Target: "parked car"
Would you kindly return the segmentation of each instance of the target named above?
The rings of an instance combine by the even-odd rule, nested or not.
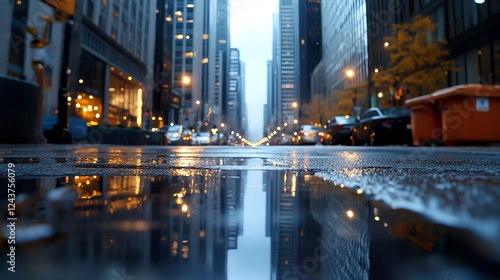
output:
[[[324,131],[322,127],[320,127],[312,125],[302,125],[299,130],[298,141],[297,143],[302,145],[305,144],[314,144],[321,143],[324,135]]]
[[[80,141],[87,140],[88,133],[88,129],[87,120],[73,117],[69,117],[68,120],[69,132],[73,141]],[[58,119],[58,115],[46,115],[42,117],[42,128],[44,136],[47,137],[50,132],[57,123]]]
[[[197,132],[199,133],[195,133],[193,137],[192,142],[195,145],[212,145],[214,141],[214,140],[210,132]]]
[[[375,107],[367,110],[356,123],[351,130],[350,140],[352,145],[360,145],[367,143],[371,146],[377,146],[387,144],[405,144],[412,145],[413,142],[412,137],[410,117],[410,110],[399,108],[392,108],[380,109]]]
[[[326,144],[334,145],[343,144],[347,145],[351,143],[350,137],[351,135],[351,129],[356,123],[356,117],[347,115],[345,116],[335,116],[329,119],[329,123],[327,126],[327,135],[325,135],[325,140]]]
[[[166,126],[160,129],[160,131],[165,131],[169,140],[171,145],[191,145],[192,143],[192,134],[190,130],[182,125],[169,125],[171,126]]]

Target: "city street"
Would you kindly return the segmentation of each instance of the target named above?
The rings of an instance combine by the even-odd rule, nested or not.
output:
[[[60,145],[1,145],[0,164],[2,169],[0,194],[3,224],[0,239],[0,279],[315,279],[500,279],[500,147],[400,147],[291,146],[255,147],[213,146],[199,147],[163,146]]]

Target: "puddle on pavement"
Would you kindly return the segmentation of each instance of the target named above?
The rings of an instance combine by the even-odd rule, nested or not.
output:
[[[0,279],[238,279],[499,279],[499,260],[493,258],[490,249],[498,250],[498,244],[488,244],[464,231],[434,224],[408,211],[390,209],[379,203],[367,201],[364,195],[329,183],[308,173],[293,171],[245,171],[237,170],[225,171],[180,169],[168,176],[129,176],[123,177],[88,175],[61,177],[17,178],[16,271],[15,275],[8,271],[6,262],[2,261]],[[0,241],[3,261],[8,253],[6,239]],[[0,179],[1,185],[7,185],[6,177]],[[1,193],[0,198],[6,202],[6,193]]]

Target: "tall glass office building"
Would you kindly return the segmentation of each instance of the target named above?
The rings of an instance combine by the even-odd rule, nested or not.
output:
[[[336,90],[344,90],[355,84],[367,80],[368,76],[368,44],[367,33],[366,0],[339,0],[337,1],[321,1],[321,8],[323,45],[323,58],[325,69],[325,78],[328,82],[326,90],[327,95]],[[346,70],[351,70],[355,73],[351,78],[346,75]]]
[[[277,30],[278,38],[275,42],[278,49],[277,54],[274,58],[277,62],[277,68],[278,80],[277,87],[279,108],[277,114],[278,124],[285,122],[292,123],[298,116],[297,109],[292,105],[299,100],[300,83],[299,58],[300,60],[299,45],[299,29],[298,4],[297,0],[281,0],[279,4],[279,20],[274,22],[278,24]]]

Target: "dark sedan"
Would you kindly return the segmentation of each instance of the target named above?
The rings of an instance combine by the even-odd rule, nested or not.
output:
[[[324,138],[329,140],[327,144],[335,145],[340,144],[350,144],[351,129],[356,123],[356,117],[345,115],[347,116],[335,116],[330,119],[327,127],[327,131],[328,137]]]
[[[351,130],[351,135],[350,139],[353,146],[367,143],[371,146],[378,146],[386,144],[404,144],[413,145],[411,128],[410,115],[409,110],[398,108],[388,108],[384,109],[374,108],[370,108],[364,113]]]

